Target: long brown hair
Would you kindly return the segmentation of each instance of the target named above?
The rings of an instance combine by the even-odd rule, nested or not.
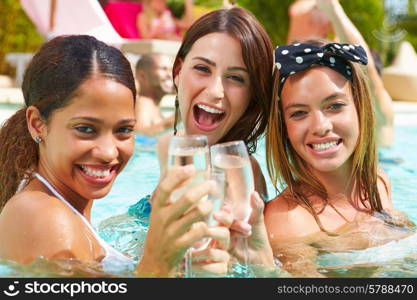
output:
[[[243,140],[251,153],[255,152],[258,138],[264,133],[266,127],[272,95],[273,46],[270,39],[264,28],[254,16],[248,11],[240,7],[234,7],[230,9],[221,9],[213,11],[201,17],[188,29],[174,62],[173,69],[173,79],[178,74],[180,66],[196,41],[200,38],[208,34],[218,32],[226,33],[237,39],[241,43],[243,60],[249,72],[251,85],[250,94],[250,103],[243,115],[229,131],[218,143],[235,140]]]
[[[274,90],[273,101],[266,134],[266,149],[267,169],[273,184],[277,190],[287,188],[290,196],[309,210],[316,220],[322,231],[327,232],[323,227],[318,217],[318,213],[307,198],[312,195],[316,195],[325,200],[323,210],[327,202],[327,193],[323,185],[315,177],[309,169],[304,160],[299,156],[290,143],[284,119],[282,103],[278,95],[278,89],[280,77],[277,70],[274,75]],[[359,121],[359,135],[356,147],[352,155],[351,181],[355,184],[355,205],[358,209],[360,201],[368,212],[381,211],[382,207],[380,196],[377,187],[377,159],[374,109],[365,74],[361,67],[354,63],[349,63],[352,69],[351,90]],[[316,41],[318,45],[324,44]]]
[[[25,73],[22,87],[25,103],[25,107],[19,110],[5,122],[0,131],[0,210],[15,193],[20,182],[24,179],[29,179],[34,168],[36,168],[38,163],[39,148],[32,138],[28,130],[26,120],[26,108],[32,105],[38,108],[43,119],[47,122],[55,110],[67,106],[73,95],[81,84],[93,75],[98,74],[122,84],[130,89],[135,100],[136,92],[133,75],[129,62],[118,49],[107,45],[90,36],[82,35],[75,36],[60,36],[44,44],[32,59]]]

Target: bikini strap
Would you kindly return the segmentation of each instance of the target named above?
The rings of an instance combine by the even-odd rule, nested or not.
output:
[[[70,208],[74,213],[80,217],[85,224],[90,230],[93,235],[105,249],[107,249],[106,244],[103,239],[99,236],[91,225],[83,215],[77,210],[67,201],[64,198],[45,178],[38,173],[35,172],[34,174],[36,178],[42,182],[53,194]]]

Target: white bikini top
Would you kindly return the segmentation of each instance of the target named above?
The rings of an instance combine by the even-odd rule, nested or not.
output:
[[[133,271],[135,264],[134,260],[124,255],[113,248],[99,236],[91,225],[82,214],[78,211],[58,193],[50,183],[43,177],[39,173],[34,173],[37,179],[39,179],[53,194],[70,208],[75,214],[79,216],[84,223],[90,230],[94,237],[96,238],[100,245],[105,251],[105,257],[101,261],[102,266],[104,271],[108,273],[114,273],[129,272]]]

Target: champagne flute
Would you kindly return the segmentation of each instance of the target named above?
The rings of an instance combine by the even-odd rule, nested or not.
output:
[[[168,154],[168,169],[177,166],[194,165],[196,172],[192,179],[184,185],[173,192],[171,200],[174,202],[184,194],[188,189],[201,183],[208,178],[209,162],[208,154],[209,152],[207,136],[202,135],[190,135],[186,136],[174,136],[170,139]]]
[[[210,226],[217,226],[218,222],[214,218],[214,214],[221,209],[223,204],[225,192],[225,176],[224,172],[220,172],[211,168],[210,179],[215,183],[215,187],[213,191],[212,190],[208,196],[208,200],[212,203],[212,209],[205,221]],[[202,250],[206,248],[209,244],[211,242],[211,238],[206,238],[194,244],[193,249],[198,250]]]
[[[251,212],[251,203],[250,205],[251,194],[254,190],[254,181],[250,158],[245,145],[243,141],[234,141],[226,143],[217,144],[210,147],[211,161],[213,171],[224,172],[226,183],[225,202],[229,202],[232,208],[233,215],[236,220],[248,222]],[[244,264],[246,271],[248,267],[248,246],[246,238],[242,238],[242,244],[244,252]]]
[[[171,201],[175,202],[190,188],[204,182],[208,178],[209,164],[209,159],[208,155],[209,151],[207,137],[203,135],[188,135],[184,136],[173,136],[170,141],[168,152],[168,167],[171,168],[175,166],[183,166],[191,164],[194,165],[196,171],[194,176],[183,185],[172,193],[171,197]],[[191,270],[192,260],[190,248],[185,255],[185,274],[187,278],[192,276]]]

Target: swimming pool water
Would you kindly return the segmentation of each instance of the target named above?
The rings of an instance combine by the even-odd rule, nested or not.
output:
[[[159,167],[155,151],[155,146],[149,141],[138,139],[139,143],[136,143],[134,155],[124,170],[117,179],[111,192],[105,198],[95,201],[92,213],[92,222],[94,227],[99,229],[100,235],[116,248],[137,258],[140,257],[147,229],[146,224],[142,222],[126,216],[127,209],[141,198],[151,193],[157,184],[159,176]],[[415,234],[405,239],[370,249],[340,253],[331,253],[322,255],[318,258],[318,262],[323,268],[322,272],[330,277],[417,277],[417,235]],[[395,207],[402,211],[407,213],[412,220],[417,223],[417,157],[414,153],[417,149],[417,139],[413,138],[417,136],[417,126],[396,126],[396,142],[394,146],[380,151],[381,162],[380,166],[389,174],[391,181],[393,202]],[[43,277],[40,273],[44,269],[31,268],[31,273],[26,273],[25,268],[18,267],[0,262],[0,276],[18,276]],[[256,157],[260,163],[268,184],[268,191],[270,200],[276,196],[273,186],[269,183],[264,154],[264,140],[261,140]],[[241,277],[240,270],[235,270],[231,277]],[[288,275],[283,271],[282,276]]]
[[[319,256],[318,263],[323,266],[323,273],[332,277],[417,277],[417,234],[398,242],[392,242],[382,246],[361,250],[335,254],[331,253]],[[417,148],[417,139],[411,138],[417,136],[417,126],[403,126],[396,126],[396,141],[393,147],[380,150],[380,167],[386,171],[391,179],[392,197],[395,208],[407,213],[411,220],[417,223],[417,159],[415,152]],[[138,143],[132,159],[124,171],[119,177],[111,193],[105,198],[96,202],[94,209],[93,224],[97,225],[110,216],[126,213],[128,207],[144,196],[152,192],[157,183],[159,175],[159,167],[155,152],[149,149],[141,150],[142,144]],[[122,228],[116,228],[113,236],[108,227],[101,234],[120,249],[132,254],[136,254],[141,251],[142,243],[146,233],[146,227],[133,220],[127,221],[125,216],[121,216],[123,222],[114,221]],[[256,157],[260,163],[268,184],[269,199],[274,198],[275,194],[274,188],[268,179],[264,154],[265,147],[264,140],[261,139]]]
[[[92,220],[93,224],[97,225],[103,220],[113,215],[125,213],[128,207],[133,204],[142,197],[147,195],[153,191],[159,179],[159,166],[153,144],[153,146],[146,145],[137,142],[133,156],[124,170],[117,179],[110,193],[104,198],[96,201],[94,205]],[[417,126],[396,126],[396,139],[393,147],[381,149],[379,153],[380,159],[380,167],[387,172],[391,180],[392,196],[394,206],[408,214],[413,221],[417,223],[417,203],[416,199],[417,191],[417,156],[415,153],[417,150],[417,139],[409,137],[417,137]],[[265,177],[267,181],[269,199],[274,198],[276,194],[274,189],[268,178],[264,153],[265,145],[263,138],[258,145],[258,150],[255,156],[259,161]]]
[[[407,213],[412,220],[417,224],[417,157],[416,153],[417,149],[417,125],[412,126],[396,126],[396,136],[395,145],[390,148],[382,149],[380,152],[381,166],[388,174],[391,180],[392,196],[394,206]]]
[[[96,201],[94,205],[92,219],[93,225],[98,225],[103,220],[110,216],[125,213],[130,205],[134,204],[141,198],[151,193],[157,185],[159,178],[159,166],[155,151],[155,145],[150,146],[149,143],[144,144],[142,138],[136,143],[133,156],[124,170],[118,177],[110,193],[104,198]],[[265,177],[267,179],[266,161],[263,154],[265,149],[264,140],[261,140],[258,146],[258,150],[255,156],[259,161]],[[272,185],[268,183],[268,190],[269,198],[272,199],[276,194]]]

